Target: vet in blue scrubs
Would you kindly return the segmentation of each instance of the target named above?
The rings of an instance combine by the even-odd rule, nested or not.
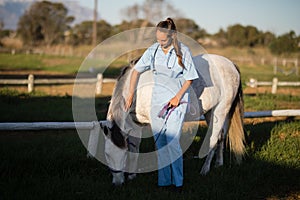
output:
[[[162,118],[158,116],[160,112],[178,92],[186,80],[193,80],[198,78],[198,75],[194,65],[190,51],[184,44],[179,43],[182,54],[182,61],[184,65],[184,68],[178,64],[178,59],[173,45],[166,54],[158,43],[155,43],[145,51],[141,58],[135,66],[135,70],[141,73],[147,70],[152,70],[154,77],[154,86],[152,95],[151,114],[151,125],[158,153],[158,186],[165,186],[174,185],[177,187],[183,186],[183,167],[182,150],[180,144],[180,137],[183,123],[189,100],[189,90],[187,90],[180,101],[181,102],[176,108],[172,110],[168,118]]]

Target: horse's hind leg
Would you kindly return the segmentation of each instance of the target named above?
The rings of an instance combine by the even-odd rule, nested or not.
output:
[[[218,167],[223,165],[223,150],[224,142],[223,133],[215,148],[212,149],[207,156],[204,164],[202,168],[200,173],[203,175],[206,175],[210,170],[210,166],[214,155],[216,152],[216,160],[215,167]]]
[[[203,166],[200,172],[201,175],[206,175],[210,170],[211,161],[212,161],[216,148],[216,147],[212,149],[207,156],[204,164],[203,165]]]
[[[220,140],[218,142],[216,150],[216,158],[215,167],[218,167],[223,166],[223,157],[224,141],[224,134],[222,133]]]
[[[211,135],[209,139],[210,142],[215,143],[213,147],[210,150],[208,154],[205,162],[202,168],[200,173],[202,174],[206,174],[209,172],[212,159],[216,150],[218,146],[219,141],[223,141],[222,140],[223,134],[224,125],[226,121],[226,117],[229,109],[223,104],[223,106],[217,105],[212,111],[209,125],[211,129]],[[219,148],[219,152],[217,154],[218,158],[217,159],[217,164],[222,165],[223,163],[223,148]],[[222,142],[219,145],[223,146]]]
[[[221,134],[221,136],[218,142],[217,147],[216,154],[216,158],[215,167],[223,166],[224,161],[223,157],[224,153],[224,141],[226,137],[228,131],[229,125],[229,121],[228,117],[227,117],[224,124]]]
[[[211,150],[209,154],[207,156],[204,164],[200,172],[200,174],[205,175],[209,172],[211,163],[212,160],[215,152],[214,148],[213,150]],[[209,111],[208,112],[204,114],[207,125],[209,125],[210,124],[211,114],[213,112]]]

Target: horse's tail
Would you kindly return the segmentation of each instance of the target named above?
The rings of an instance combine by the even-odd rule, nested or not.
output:
[[[228,136],[230,149],[235,155],[237,161],[239,164],[242,160],[243,156],[245,152],[245,144],[244,125],[243,121],[244,115],[244,109],[243,94],[241,80],[240,81],[238,91],[235,98],[229,113],[230,124],[229,125]],[[240,72],[237,66],[235,64],[235,66],[239,73],[240,75]]]

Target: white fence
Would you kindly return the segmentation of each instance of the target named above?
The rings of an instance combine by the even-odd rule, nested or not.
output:
[[[100,125],[98,121],[92,122],[49,122],[15,123],[0,123],[0,131],[4,131],[25,130],[57,130],[74,129],[89,130],[90,132],[87,148],[88,153],[87,156],[95,157],[97,151],[100,132]],[[289,116],[300,116],[300,110],[274,110],[272,111],[247,112],[244,113],[244,117],[247,118],[268,117]],[[202,116],[201,120],[205,119]],[[99,121],[104,122],[106,121]]]
[[[36,79],[35,80],[34,75],[30,74],[27,79],[0,79],[0,85],[28,85],[28,91],[29,93],[33,91],[34,91],[35,84],[36,85],[52,85],[75,84],[73,83],[80,84],[96,84],[96,92],[95,90],[96,95],[98,95],[102,93],[102,87],[103,83],[116,83],[117,81],[116,79],[110,78],[105,78],[104,79],[103,74],[97,74],[97,78],[91,78],[63,79]],[[279,86],[300,86],[300,82],[279,82],[277,78],[276,77],[271,81],[259,81],[253,78],[252,78],[245,84],[248,86],[252,87],[252,88],[260,86],[272,86],[272,94],[276,94],[278,85]]]
[[[53,130],[74,129],[83,129],[90,130],[94,128],[97,124],[100,124],[97,122],[22,122],[18,123],[10,122],[3,122],[1,123],[0,124],[0,131],[7,130]],[[275,110],[265,111],[249,112],[245,112],[244,114],[244,118],[251,118],[272,117],[283,117],[300,116],[300,109],[291,110],[287,109],[288,110]],[[202,116],[200,120],[205,120]],[[102,122],[106,122],[104,121],[99,121]]]
[[[99,74],[98,73],[97,78],[87,78],[67,79],[40,79],[36,79],[35,80],[34,75],[30,74],[27,79],[0,79],[0,84],[5,85],[28,85],[28,92],[30,93],[34,91],[35,84],[36,85],[45,85],[72,84],[76,83],[77,84],[96,84],[96,92],[95,90],[96,95],[101,94],[102,90],[102,84],[105,83],[115,83],[117,79],[107,78],[103,78],[103,74]]]
[[[298,87],[300,86],[300,82],[280,82],[279,83],[278,78],[274,77],[276,78],[273,78],[272,82],[263,81],[259,81],[255,79],[251,78],[249,82],[246,83],[248,87],[249,86],[253,88],[260,86],[272,86],[272,94],[276,94],[277,90],[277,87],[280,86],[298,86]]]

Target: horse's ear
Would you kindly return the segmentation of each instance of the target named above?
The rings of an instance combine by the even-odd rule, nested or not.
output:
[[[107,136],[108,136],[109,132],[109,130],[107,126],[106,125],[103,129],[104,134]]]
[[[136,58],[130,61],[130,67],[133,68],[137,62],[138,62],[141,57],[137,57],[139,58]]]
[[[112,129],[111,127],[111,132],[110,137],[113,143],[120,148],[126,148],[127,146],[125,138],[122,133],[121,129],[119,128],[117,124],[114,123]]]
[[[100,128],[102,129],[105,136],[108,137],[110,132],[111,132],[108,126],[108,124],[106,124],[100,123]]]

